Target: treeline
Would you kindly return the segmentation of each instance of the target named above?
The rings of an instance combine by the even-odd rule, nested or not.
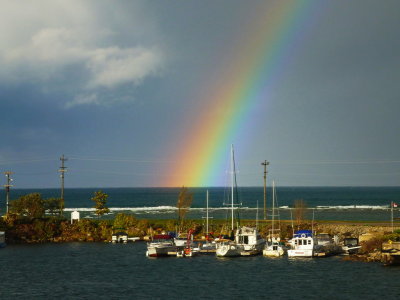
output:
[[[106,241],[111,239],[112,233],[116,230],[123,230],[134,236],[145,236],[151,224],[144,220],[136,220],[135,216],[118,214],[114,220],[91,220],[83,219],[78,222],[71,223],[64,215],[64,201],[59,198],[53,198],[43,199],[40,193],[32,193],[22,196],[16,200],[10,201],[7,214],[0,219],[0,230],[6,231],[6,238],[8,243],[29,242],[58,242],[81,241]],[[100,191],[96,191],[91,199],[94,203],[95,212],[99,217],[104,214],[110,212],[106,204],[108,195]]]
[[[61,216],[63,212],[64,208],[64,203],[63,199],[55,198],[43,199],[40,193],[33,193],[31,194],[25,195],[16,200],[10,201],[8,214],[13,215],[18,218],[25,218],[29,219],[36,218],[40,218],[44,216],[46,212],[51,215],[56,215]]]

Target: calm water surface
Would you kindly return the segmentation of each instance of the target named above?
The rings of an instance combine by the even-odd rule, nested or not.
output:
[[[180,299],[184,298],[209,299],[300,299],[400,299],[400,267],[385,267],[377,263],[343,262],[340,257],[317,259],[302,259],[290,260],[286,258],[271,259],[260,256],[229,259],[219,259],[212,255],[189,258],[145,258],[146,243],[139,242],[134,244],[116,245],[105,243],[76,243],[33,245],[10,245],[0,251],[0,276],[1,282],[0,299],[40,299],[47,298],[92,299]]]

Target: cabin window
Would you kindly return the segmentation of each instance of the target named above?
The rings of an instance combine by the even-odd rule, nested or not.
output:
[[[311,245],[311,240],[308,240],[308,244]]]
[[[248,239],[249,241],[249,237],[248,236],[244,236],[244,244],[248,244],[249,243]]]

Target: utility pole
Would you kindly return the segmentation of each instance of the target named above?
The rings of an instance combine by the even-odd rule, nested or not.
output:
[[[394,225],[393,210],[394,204],[392,200],[391,205],[391,220],[392,234],[394,231]]]
[[[60,159],[61,163],[61,168],[60,166],[59,172],[61,173],[60,178],[61,176],[61,198],[63,202],[64,200],[64,173],[65,173],[67,168],[66,168],[64,164],[68,159],[64,157],[64,153]]]
[[[7,178],[7,184],[5,185],[4,186],[6,190],[6,214],[8,214],[9,210],[9,199],[10,187],[14,186],[10,183],[14,180],[11,177],[10,179],[10,175],[14,173],[10,171],[3,172]]]
[[[264,166],[264,198],[264,220],[268,219],[267,218],[267,212],[266,201],[267,199],[266,190],[267,172],[267,167],[269,164],[270,163],[266,160],[260,164]]]

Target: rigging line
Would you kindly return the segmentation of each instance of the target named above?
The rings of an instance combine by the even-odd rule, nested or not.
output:
[[[316,176],[335,177],[357,177],[361,176],[365,177],[372,176],[383,176],[396,175],[400,175],[400,172],[382,173],[373,173],[347,174],[338,174],[318,173],[288,173],[274,172],[275,175],[292,176]]]
[[[14,160],[2,160],[0,161],[0,165],[11,164],[15,164],[26,163],[35,162],[52,161],[57,161],[57,159],[53,158],[45,158],[41,159],[32,159]]]
[[[17,172],[16,176],[25,176],[42,175],[54,175],[57,173],[55,172],[31,172],[27,173],[21,172]]]
[[[119,172],[107,171],[99,170],[81,169],[77,169],[78,172],[94,173],[98,173],[105,174],[114,175],[135,176],[152,176],[159,173],[137,173]],[[72,173],[74,169],[69,168],[70,173]]]
[[[71,160],[90,161],[99,161],[118,162],[124,162],[143,163],[177,163],[177,161],[154,160],[143,160],[124,158],[102,158],[88,157],[84,157],[70,156],[69,159]]]
[[[280,164],[283,165],[342,165],[349,164],[349,165],[353,164],[357,165],[358,164],[385,164],[396,163],[400,163],[400,160],[374,160],[352,161],[339,161],[341,160],[335,161],[282,161],[276,160],[278,161],[274,161],[274,165]],[[253,161],[249,161],[244,164],[255,164],[255,162]]]

